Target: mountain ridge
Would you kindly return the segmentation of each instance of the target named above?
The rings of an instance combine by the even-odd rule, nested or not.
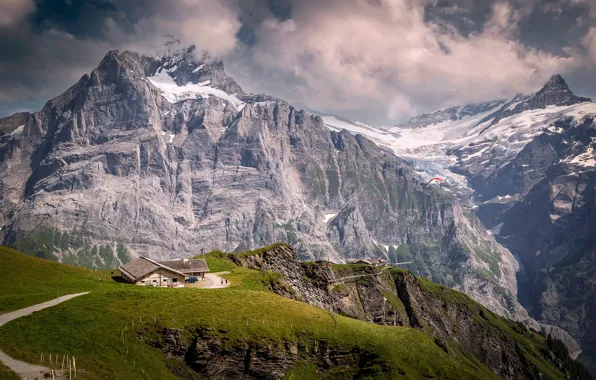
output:
[[[261,95],[230,94],[223,90],[240,91],[219,62],[194,62],[194,51],[186,48],[154,60],[129,52],[111,51],[93,71],[30,118],[21,136],[13,136],[0,147],[2,160],[2,210],[2,241],[34,255],[97,268],[113,267],[141,253],[156,258],[188,256],[202,249],[244,250],[274,241],[285,241],[293,245],[303,260],[328,256],[336,261],[371,256],[400,259],[399,255],[411,256],[414,270],[467,292],[503,315],[527,320],[527,313],[516,302],[516,260],[462,210],[450,195],[431,189],[397,157],[380,148],[361,135],[353,136],[345,130],[329,131],[321,117],[299,111],[284,101]],[[471,244],[475,238],[479,242],[477,250]]]
[[[453,180],[447,187],[470,212],[474,212],[502,245],[510,249],[520,264],[518,276],[520,299],[539,322],[564,328],[580,343],[583,351],[579,358],[596,374],[596,353],[594,349],[594,337],[589,326],[594,311],[589,305],[595,302],[594,275],[590,270],[594,265],[593,246],[590,242],[594,232],[594,220],[587,216],[596,211],[591,198],[595,190],[592,177],[596,168],[596,157],[594,153],[596,106],[590,99],[574,95],[562,77],[555,74],[536,94],[519,95],[496,110],[474,117],[443,121],[418,128],[387,128],[391,135],[373,135],[397,154],[407,158],[407,162],[428,179],[437,176]],[[585,291],[577,295],[578,286]]]

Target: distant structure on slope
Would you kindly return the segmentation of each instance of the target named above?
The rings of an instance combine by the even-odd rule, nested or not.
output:
[[[388,261],[377,258],[365,258],[363,259],[349,260],[348,263],[353,264],[365,264],[373,266],[378,266],[385,265]]]
[[[128,282],[139,285],[160,287],[179,286],[183,286],[188,277],[194,276],[204,278],[205,273],[210,271],[204,259],[192,260],[185,259],[183,260],[175,260],[158,262],[142,256],[119,267],[122,278]]]

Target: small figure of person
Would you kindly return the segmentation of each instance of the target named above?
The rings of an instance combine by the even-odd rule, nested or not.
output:
[[[221,285],[223,285],[223,279],[221,279]]]
[[[226,278],[225,280],[225,284],[228,284],[228,280]]]

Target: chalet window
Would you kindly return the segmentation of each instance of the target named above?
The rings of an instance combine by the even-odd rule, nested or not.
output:
[[[175,278],[171,280],[173,281],[171,282],[177,282],[177,279]]]
[[[153,280],[154,283],[158,282],[156,281],[158,280]]]

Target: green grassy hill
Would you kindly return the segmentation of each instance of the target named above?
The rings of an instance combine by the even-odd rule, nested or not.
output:
[[[111,271],[96,271],[89,269],[67,265],[52,261],[40,259],[23,254],[4,246],[0,246],[0,313],[11,311],[19,309],[56,298],[61,295],[106,288],[115,288],[121,285],[112,282],[110,275]]]
[[[210,254],[207,259],[212,270],[229,270],[232,287],[224,289],[173,289],[142,287],[111,282],[106,275],[33,257],[0,246],[0,306],[0,313],[55,298],[58,282],[61,294],[87,291],[91,293],[11,322],[0,328],[0,348],[12,357],[39,365],[41,353],[75,356],[79,370],[78,379],[169,379],[230,378],[229,371],[236,366],[241,372],[260,371],[259,365],[284,366],[285,379],[397,379],[488,379],[497,377],[474,358],[454,358],[441,349],[430,336],[415,328],[383,326],[342,316],[265,291],[266,284],[275,274],[238,267],[226,260],[225,255]],[[210,353],[196,347],[203,342],[210,342],[208,348],[215,353],[205,367],[199,359]],[[202,378],[188,364],[201,371]],[[213,366],[217,361],[223,361],[221,367]],[[259,361],[268,355],[272,360]],[[233,362],[239,356],[242,362]]]

